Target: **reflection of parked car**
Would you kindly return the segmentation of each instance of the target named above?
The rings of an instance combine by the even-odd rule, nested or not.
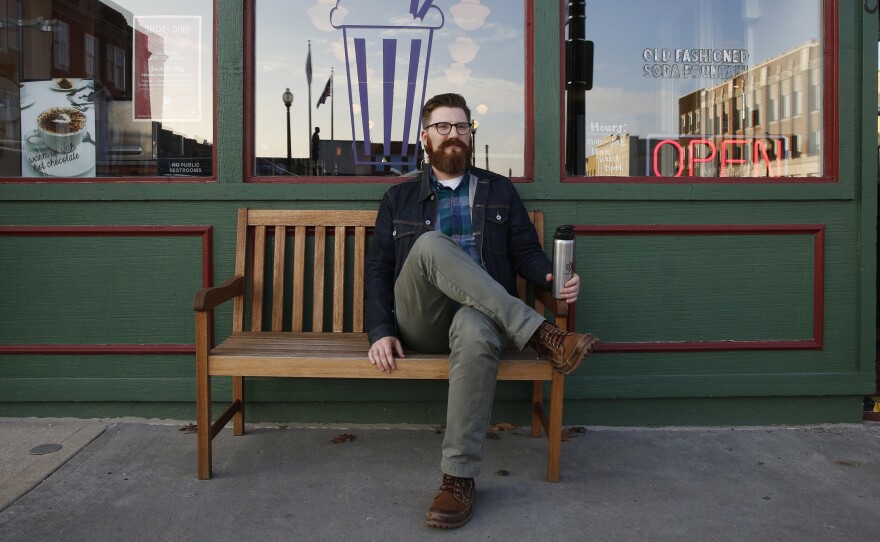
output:
[[[138,175],[143,176],[157,175],[157,153],[158,123],[150,121],[133,121],[132,101],[118,100],[102,100],[99,94],[97,117],[97,172],[98,176]]]

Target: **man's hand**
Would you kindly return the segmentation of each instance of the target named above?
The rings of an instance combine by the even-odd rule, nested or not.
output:
[[[371,362],[379,370],[383,372],[390,372],[396,369],[396,364],[394,360],[394,354],[401,358],[405,357],[401,343],[397,337],[388,336],[378,340],[371,345],[368,355]]]
[[[568,304],[572,304],[576,302],[578,297],[580,280],[579,276],[575,272],[571,278],[565,283],[560,291],[560,299],[564,300]],[[552,282],[553,278],[552,274],[548,273],[546,279],[548,282]]]

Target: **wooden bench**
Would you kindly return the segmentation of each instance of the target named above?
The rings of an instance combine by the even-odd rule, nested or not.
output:
[[[367,359],[369,344],[364,328],[364,270],[368,235],[375,225],[376,211],[330,211],[254,210],[243,208],[238,212],[235,275],[220,286],[202,289],[195,295],[196,327],[198,479],[209,479],[212,474],[212,439],[232,420],[235,435],[244,435],[245,396],[244,377],[346,378],[351,379],[448,379],[448,357],[406,351],[406,358],[397,360],[397,370],[389,374],[378,371]],[[498,380],[532,381],[532,437],[540,437],[542,429],[548,440],[548,480],[559,480],[564,376],[553,370],[548,362],[538,359],[531,347],[521,351],[505,351],[501,360]],[[552,298],[545,290],[526,297],[525,280],[519,278],[521,296],[543,314],[546,307],[555,315],[557,325],[566,330],[568,311],[566,304]],[[216,421],[211,421],[211,376],[232,376],[232,403]],[[214,348],[214,308],[233,299],[233,329],[230,337]],[[543,382],[551,382],[549,418],[543,410]],[[543,243],[543,214],[538,211],[529,213]],[[332,296],[325,295],[325,277],[332,276]],[[307,330],[307,305],[311,313],[311,327]],[[347,281],[352,285],[348,300],[345,295]],[[333,306],[325,307],[325,297],[331,297]],[[346,260],[349,255],[353,261],[350,266]]]

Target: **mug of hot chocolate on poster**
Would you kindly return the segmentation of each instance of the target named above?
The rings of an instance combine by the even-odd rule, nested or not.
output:
[[[41,112],[37,117],[37,129],[26,135],[25,140],[30,146],[38,148],[46,147],[60,154],[67,154],[73,152],[82,141],[87,128],[87,117],[83,112],[71,107],[52,107]]]

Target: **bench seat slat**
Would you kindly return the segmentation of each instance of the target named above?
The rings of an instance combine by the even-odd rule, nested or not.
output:
[[[330,334],[326,333],[263,333],[236,333],[211,351],[208,362],[210,376],[287,376],[321,378],[374,378],[447,379],[449,371],[448,356],[405,352],[407,357],[397,359],[398,370],[388,374],[382,374],[367,360],[368,340],[365,333]],[[509,348],[502,355],[498,378],[502,380],[552,380],[553,370],[546,361],[537,360],[534,352],[527,348],[522,352]]]

